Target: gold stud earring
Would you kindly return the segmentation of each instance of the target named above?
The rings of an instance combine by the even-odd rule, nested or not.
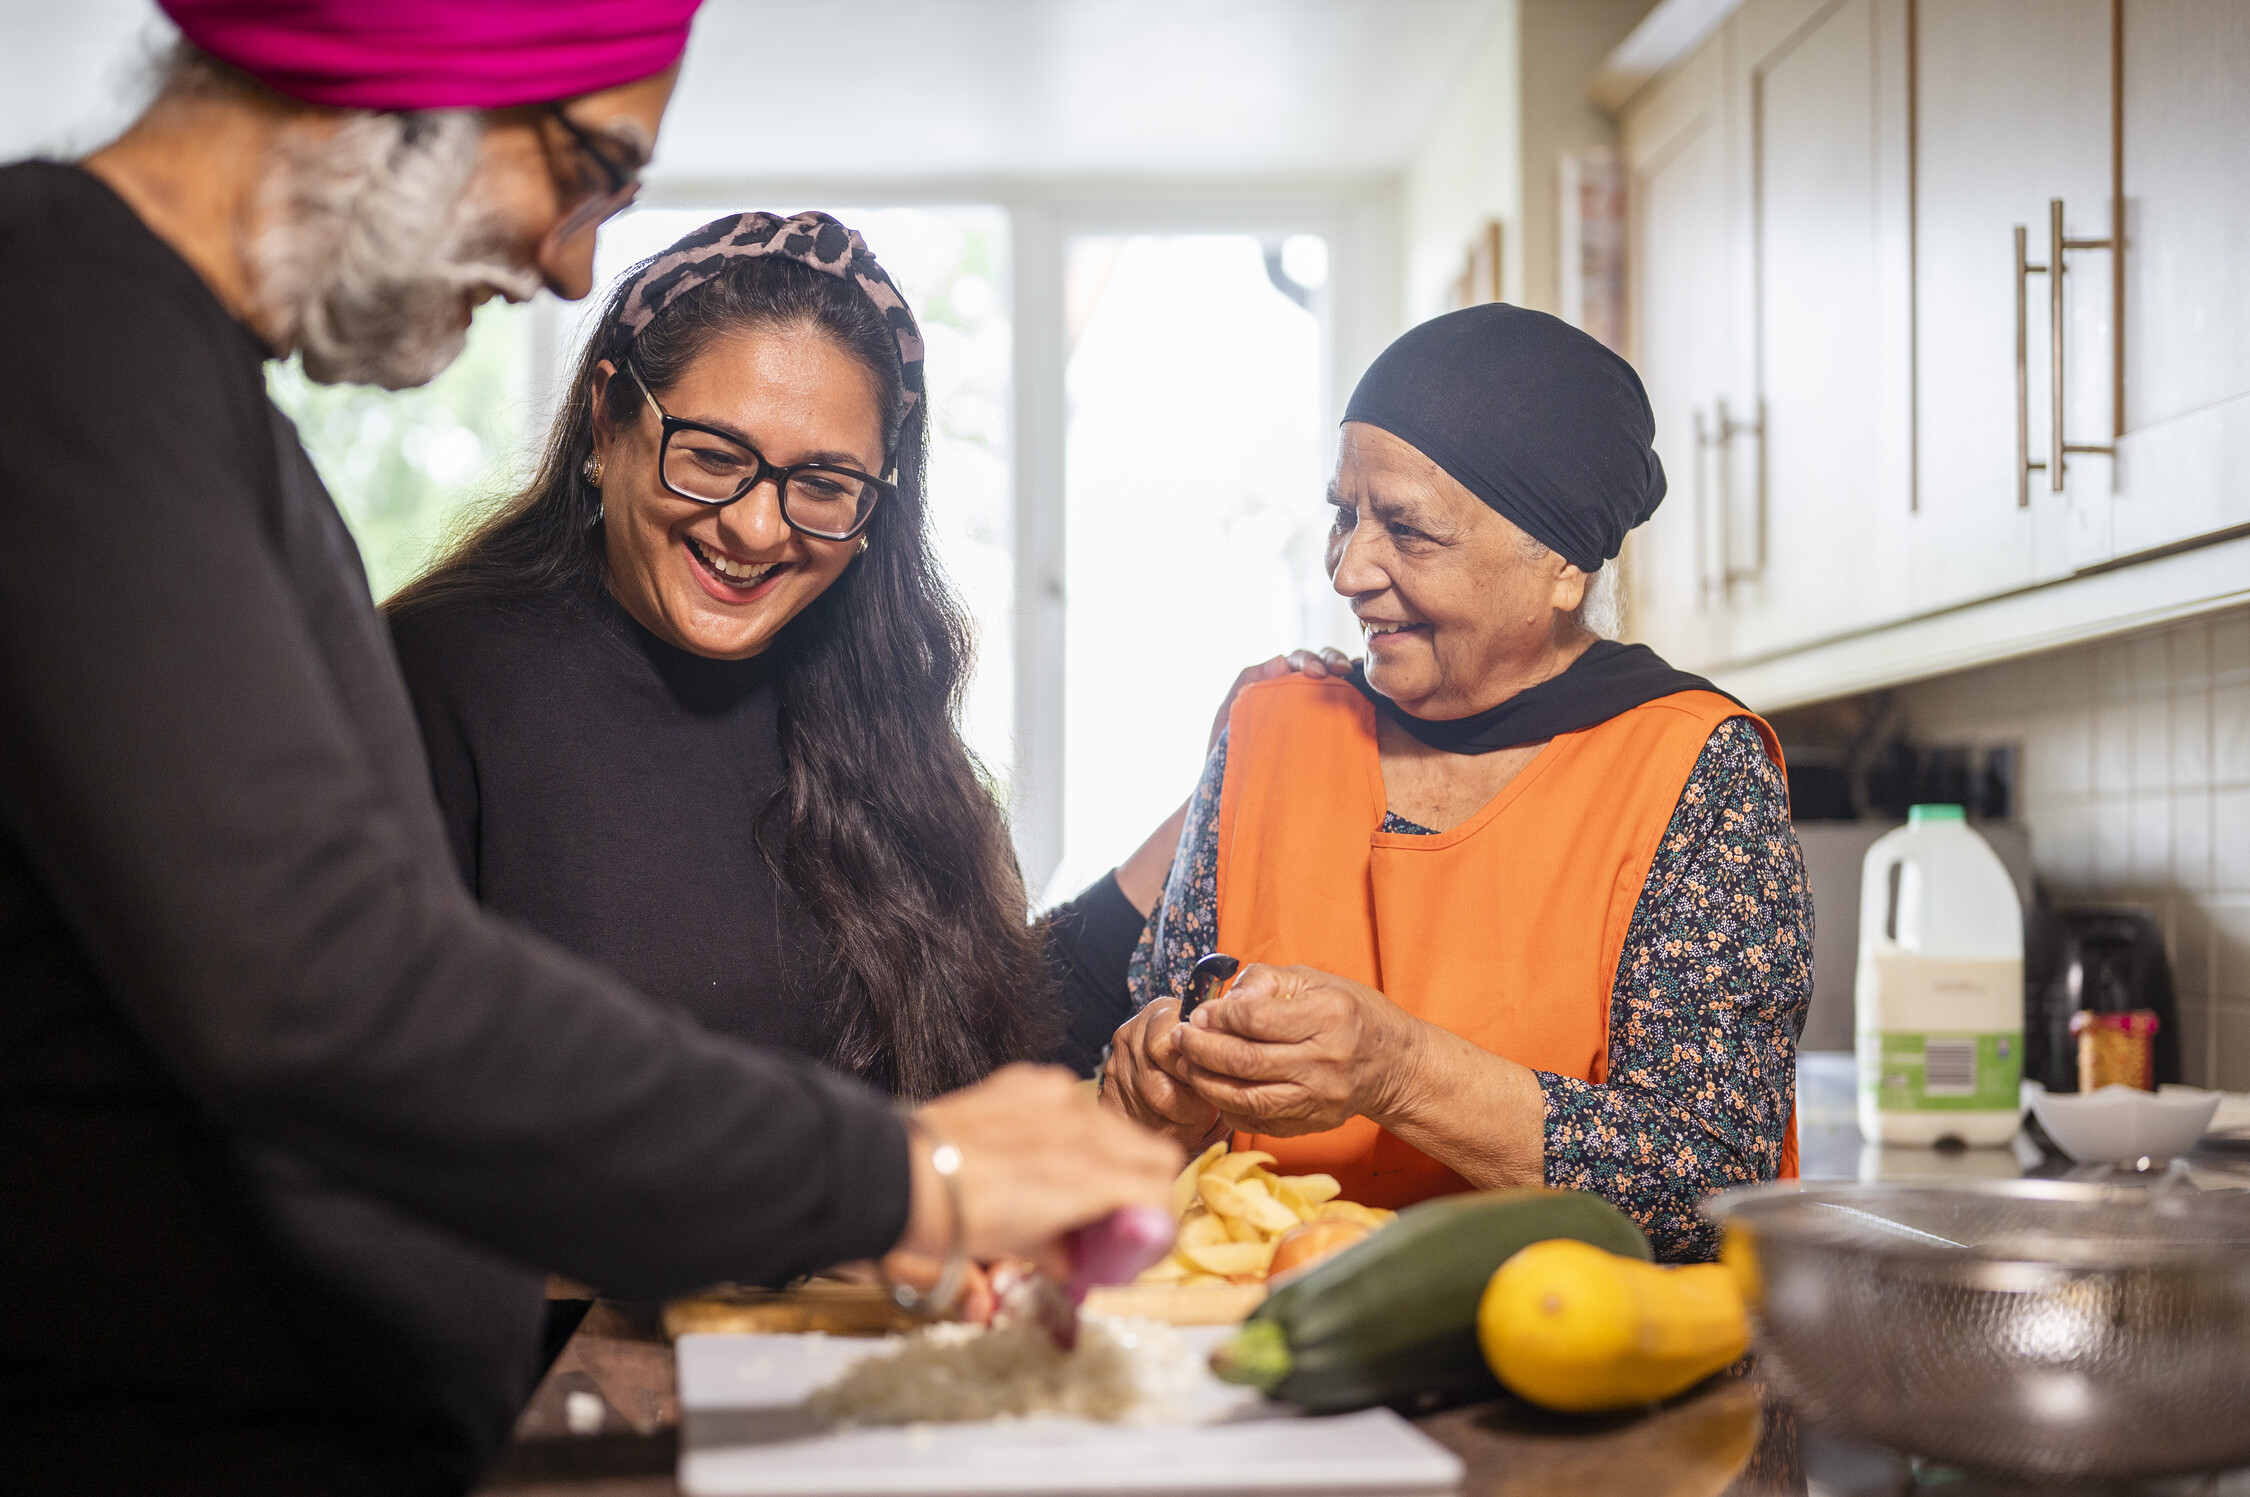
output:
[[[870,541],[869,537],[863,534],[858,541],[857,554],[864,554],[869,548]]]
[[[587,482],[596,488],[600,487],[604,470],[603,460],[597,455],[589,454],[582,464],[582,473]]]

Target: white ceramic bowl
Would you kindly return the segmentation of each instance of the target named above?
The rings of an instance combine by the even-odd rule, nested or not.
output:
[[[2053,1094],[2034,1083],[2027,1086],[2031,1108],[2044,1130],[2069,1156],[2082,1163],[2101,1163],[2142,1158],[2167,1158],[2187,1153],[2205,1131],[2222,1098],[2220,1092],[2169,1084],[2152,1093],[2113,1083],[2091,1093]]]

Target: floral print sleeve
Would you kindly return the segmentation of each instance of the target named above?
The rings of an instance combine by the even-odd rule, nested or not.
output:
[[[1795,1047],[1812,988],[1813,910],[1782,780],[1749,719],[1735,717],[1716,728],[1688,778],[1654,858],[1627,934],[1612,992],[1607,1079],[1602,1085],[1536,1071],[1545,1099],[1545,1176],[1549,1184],[1599,1193],[1639,1221],[1663,1261],[1691,1261],[1715,1255],[1717,1234],[1698,1214],[1697,1204],[1715,1189],[1776,1176],[1794,1094]],[[1222,735],[1196,788],[1166,890],[1132,958],[1128,980],[1135,1005],[1180,994],[1193,961],[1215,947],[1218,809],[1227,751]],[[1428,831],[1387,814],[1384,832]]]
[[[1228,733],[1222,729],[1189,802],[1181,839],[1162,897],[1143,932],[1128,967],[1128,986],[1135,1012],[1153,1000],[1183,996],[1190,969],[1202,955],[1216,949],[1217,859],[1219,808],[1227,755]]]
[[[1716,1256],[1718,1232],[1697,1213],[1697,1202],[1721,1187],[1776,1177],[1793,1104],[1796,1041],[1812,990],[1813,912],[1802,857],[1789,819],[1786,788],[1750,720],[1734,717],[1713,732],[1684,787],[1631,921],[1613,985],[1607,1081],[1602,1085],[1536,1071],[1546,1100],[1545,1171],[1549,1184],[1601,1193],[1640,1223],[1662,1261],[1694,1261]]]

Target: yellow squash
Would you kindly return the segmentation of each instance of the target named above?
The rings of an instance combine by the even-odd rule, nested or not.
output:
[[[1743,1355],[1748,1343],[1747,1319],[1736,1277],[1722,1264],[1664,1267],[1614,1255],[1577,1240],[1556,1239],[1525,1246],[1493,1274],[1479,1304],[1478,1339],[1490,1368],[1511,1391],[1540,1406],[1574,1413],[1613,1410],[1659,1401],[1690,1387]]]

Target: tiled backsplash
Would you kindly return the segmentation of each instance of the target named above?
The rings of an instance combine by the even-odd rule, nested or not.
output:
[[[2059,903],[2125,900],[2151,906],[2168,936],[2179,999],[2187,1081],[2250,1091],[2250,608],[1915,684],[1898,693],[1918,742],[2021,743],[2020,815],[2030,829],[2034,868]]]

